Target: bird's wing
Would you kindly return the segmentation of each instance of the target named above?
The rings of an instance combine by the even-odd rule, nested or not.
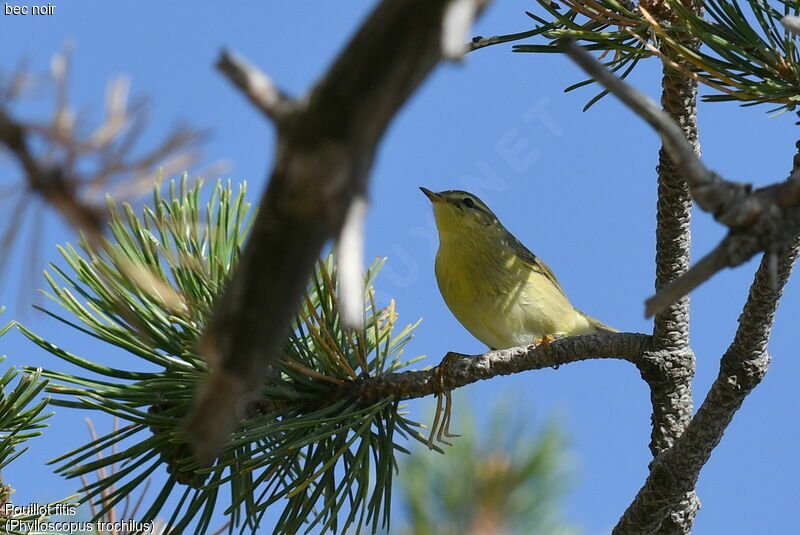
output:
[[[508,232],[505,240],[508,246],[513,250],[517,257],[530,266],[533,271],[542,275],[550,281],[557,288],[560,293],[566,297],[566,295],[563,289],[553,273],[548,266],[529,250],[512,234]]]

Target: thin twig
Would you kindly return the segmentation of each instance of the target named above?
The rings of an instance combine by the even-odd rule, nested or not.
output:
[[[696,263],[682,276],[660,289],[658,293],[645,301],[645,316],[649,317],[664,309],[674,302],[679,299],[729,265],[728,250],[730,239],[726,237],[718,246]]]
[[[131,105],[128,101],[129,83],[123,79],[111,80],[106,93],[106,119],[88,135],[82,135],[75,127],[76,115],[69,106],[69,53],[55,54],[51,66],[51,76],[56,93],[52,118],[48,124],[31,123],[15,118],[10,111],[8,95],[15,91],[0,89],[0,93],[8,98],[0,99],[0,148],[5,148],[17,162],[22,172],[22,183],[19,187],[28,194],[40,197],[78,232],[83,234],[88,245],[99,254],[104,251],[114,260],[114,253],[109,249],[103,235],[109,216],[104,199],[99,194],[113,187],[117,193],[140,194],[144,185],[151,186],[158,175],[158,164],[167,172],[175,172],[187,168],[198,156],[193,146],[202,138],[202,133],[183,127],[176,128],[162,144],[133,158],[131,153],[146,121],[144,105]],[[182,298],[171,287],[160,283],[129,262],[120,260],[118,264],[125,274],[139,283],[142,290],[162,299],[174,310],[184,309]],[[3,233],[2,250],[7,253],[22,222],[13,218],[7,233]],[[30,199],[24,195],[17,201],[24,207]],[[35,245],[31,248],[33,259],[38,249]],[[16,208],[12,213],[21,214],[21,208]]]
[[[486,47],[504,43],[516,41],[537,35],[542,31],[538,29],[504,35],[497,35],[489,37],[477,36],[475,37],[467,44],[468,52],[470,52],[481,49]]]
[[[454,0],[447,5],[442,24],[442,56],[445,60],[456,61],[461,61],[465,53],[469,51],[469,45],[466,44],[472,23],[484,7],[488,4],[488,0]]]
[[[676,166],[693,188],[716,186],[722,181],[716,174],[708,170],[697,157],[692,146],[686,139],[680,128],[656,103],[623,81],[612,73],[573,40],[565,40],[562,45],[566,54],[570,57],[591,76],[647,122],[659,133]],[[718,205],[707,201],[703,203],[698,199],[698,203],[708,212],[718,213]]]
[[[292,101],[280,91],[270,78],[262,71],[243,58],[223,49],[216,65],[217,69],[225,75],[234,85],[240,89],[255,106],[273,120],[277,121],[288,111]]]
[[[367,200],[362,196],[356,196],[351,203],[340,234],[337,251],[337,271],[339,282],[339,299],[343,324],[348,328],[362,330],[364,322],[364,237],[364,227],[367,209]]]
[[[772,254],[788,245],[800,229],[800,181],[796,178],[753,191],[750,185],[725,180],[704,167],[677,125],[649,99],[615,76],[587,52],[572,40],[564,40],[562,45],[566,53],[588,73],[652,126],[661,136],[665,147],[689,185],[693,200],[703,209],[711,213],[717,221],[729,227],[731,231],[715,251],[648,301],[646,311],[648,316],[661,310],[722,269],[740,265],[762,251]]]

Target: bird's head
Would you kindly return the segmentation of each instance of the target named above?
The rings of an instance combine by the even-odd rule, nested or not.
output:
[[[421,191],[430,199],[433,205],[435,219],[440,235],[460,235],[466,233],[492,234],[492,230],[502,230],[503,228],[495,214],[475,195],[461,190],[449,190],[438,192],[433,192],[421,186]]]

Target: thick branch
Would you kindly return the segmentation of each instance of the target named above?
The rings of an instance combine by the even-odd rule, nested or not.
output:
[[[692,203],[687,184],[673,162],[666,147],[662,146],[659,152],[656,245],[656,290],[660,289],[685,273],[689,268],[691,238],[690,225]],[[681,130],[683,137],[689,142],[695,155],[699,155],[700,149],[698,138],[696,107],[697,83],[664,64],[663,69],[661,105]],[[659,348],[684,348],[689,346],[689,301],[687,296],[676,301],[656,315],[654,319],[654,337]]]
[[[689,344],[690,320],[689,296],[685,294],[655,315],[653,335],[656,352],[668,366],[650,381],[653,411],[650,448],[654,458],[673,445],[683,432],[691,419],[693,410],[692,385],[695,369],[695,356]],[[684,275],[689,268],[691,239],[690,226],[692,203],[688,185],[674,163],[665,145],[659,150],[656,244],[656,291]],[[662,108],[679,127],[697,157],[700,152],[697,122],[697,82],[671,67],[666,62],[662,64]],[[664,520],[658,532],[659,535],[683,535],[691,533],[694,517],[699,507],[699,500],[693,491],[686,495]],[[680,32],[673,36],[688,46],[697,47],[697,41]],[[696,12],[700,11],[701,2],[693,1],[690,5]],[[671,50],[665,46],[661,48],[667,57],[673,56]],[[671,58],[680,64],[680,58]]]
[[[211,460],[235,426],[238,408],[246,407],[247,398],[259,390],[266,370],[283,342],[316,259],[326,241],[338,234],[354,199],[364,197],[376,148],[391,119],[443,55],[443,27],[458,33],[464,26],[464,9],[448,9],[454,1],[476,12],[485,2],[470,0],[384,0],[371,14],[330,69],[306,98],[295,102],[287,114],[277,114],[278,140],[274,167],[245,251],[201,339],[201,350],[212,371],[185,426],[199,458]],[[457,22],[445,21],[447,15],[461,17]]]

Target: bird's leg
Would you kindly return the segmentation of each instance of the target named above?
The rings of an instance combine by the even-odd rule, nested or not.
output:
[[[442,397],[441,393],[436,394],[436,401],[437,403],[433,422],[431,426],[431,430],[428,438],[427,445],[429,449],[434,449],[434,437],[436,436],[436,432],[439,426],[439,421],[441,416],[442,410]]]
[[[442,438],[442,434],[448,438],[456,438],[462,436],[459,434],[450,433],[450,428],[452,408],[452,390],[448,390],[444,392],[445,400],[445,414],[442,425],[436,439],[446,444],[453,445]]]
[[[439,365],[434,368],[433,379],[437,383],[438,391],[436,395],[437,403],[436,410],[427,445],[430,449],[434,449],[434,435],[437,441],[449,445],[453,445],[443,437],[453,438],[461,435],[451,434],[449,429],[451,420],[452,404],[452,398],[451,391],[445,388],[443,370],[444,367],[457,358],[454,354],[448,353],[442,360]]]
[[[546,348],[549,344],[555,340],[554,336],[545,334],[542,338],[534,339],[534,344],[536,347],[543,346]],[[557,370],[559,367],[558,363],[552,368]]]

